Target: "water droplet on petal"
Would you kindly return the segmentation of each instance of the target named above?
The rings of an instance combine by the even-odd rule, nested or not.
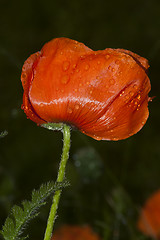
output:
[[[125,97],[126,101],[127,100],[129,99],[129,95],[127,94]]]
[[[116,141],[119,139],[115,137],[114,136],[113,140]]]
[[[105,58],[107,61],[110,57],[111,56],[107,54],[106,56],[105,54]]]
[[[138,89],[138,88],[137,84],[134,84],[133,87],[134,89]]]
[[[75,69],[77,65],[78,64],[73,64],[72,68]]]
[[[101,62],[99,61],[97,63],[99,66]]]
[[[86,64],[84,69],[87,71],[88,69],[89,71],[90,66],[87,64]]]
[[[113,67],[109,66],[108,69],[111,70],[112,68]]]
[[[64,61],[63,64],[63,70],[66,71],[69,69],[70,63],[68,61]]]
[[[112,86],[115,82],[115,80],[114,79],[110,79],[109,82]]]
[[[68,75],[64,75],[63,77],[62,75],[61,81],[63,84],[67,84],[68,83],[70,79]]]
[[[68,110],[67,110],[70,115],[72,112],[73,112],[71,108],[69,106]]]
[[[134,92],[130,91],[129,94],[132,98],[133,94],[134,96]]]
[[[23,81],[27,76],[27,74],[26,73],[22,73],[21,77]]]
[[[137,97],[138,101],[139,100],[141,99],[141,95],[139,94]]]
[[[80,108],[79,104],[76,104],[75,107],[76,111],[77,110]]]
[[[102,140],[102,137],[96,136],[94,134],[94,138],[97,140]]]

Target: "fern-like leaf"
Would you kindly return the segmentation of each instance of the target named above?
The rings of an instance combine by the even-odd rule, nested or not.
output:
[[[11,213],[9,217],[8,216],[3,227],[1,232],[0,230],[0,232],[5,240],[23,240],[27,238],[29,236],[23,237],[21,236],[25,228],[29,221],[36,217],[39,213],[38,211],[40,207],[46,204],[46,199],[52,194],[58,190],[62,189],[64,187],[69,186],[69,182],[65,181],[61,183],[59,183],[49,182],[45,184],[42,184],[39,190],[33,190],[32,195],[31,201],[26,200],[22,202],[22,207],[20,207],[16,205],[11,209]]]

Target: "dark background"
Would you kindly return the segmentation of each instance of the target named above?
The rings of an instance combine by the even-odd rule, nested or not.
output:
[[[60,37],[67,37],[82,42],[89,47],[95,50],[107,48],[121,48],[128,49],[148,59],[150,64],[149,75],[151,80],[152,88],[150,96],[157,96],[149,105],[150,115],[146,125],[139,133],[128,139],[116,142],[96,141],[78,132],[72,132],[72,143],[66,175],[72,186],[65,189],[60,202],[59,215],[55,227],[59,227],[63,224],[89,224],[105,240],[111,239],[118,240],[142,239],[142,235],[136,230],[136,223],[140,208],[148,197],[155,191],[160,188],[160,142],[159,137],[160,125],[159,96],[160,82],[159,77],[160,63],[159,59],[160,53],[160,1],[156,0],[115,1],[101,0],[96,1],[92,0],[71,0],[65,1],[59,0],[55,1],[43,0],[36,1],[30,0],[25,1],[21,0],[0,0],[0,131],[8,130],[8,135],[0,140],[0,225],[2,225],[12,205],[18,204],[25,199],[30,199],[30,195],[33,188],[38,188],[41,183],[56,179],[58,165],[61,153],[62,143],[62,137],[61,133],[49,131],[39,127],[34,123],[27,119],[21,108],[23,91],[20,79],[21,69],[24,62],[29,55],[40,50],[45,43],[53,38]],[[43,208],[39,217],[31,222],[29,227],[30,239],[43,239],[44,232],[49,209],[49,205]]]

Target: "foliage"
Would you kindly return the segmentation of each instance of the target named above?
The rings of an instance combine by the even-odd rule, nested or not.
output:
[[[0,138],[2,138],[6,136],[7,134],[8,136],[8,132],[6,130],[0,133]]]
[[[39,189],[40,190],[33,190],[32,195],[31,201],[26,200],[22,202],[22,207],[20,207],[16,205],[12,208],[10,216],[6,219],[5,223],[1,232],[2,235],[5,240],[22,240],[27,238],[29,236],[21,237],[21,236],[26,226],[29,222],[31,220],[37,216],[38,216],[39,212],[38,211],[40,207],[46,204],[46,199],[52,194],[63,187],[65,187],[69,185],[70,184],[66,181],[57,183],[51,182],[44,184],[43,183]]]

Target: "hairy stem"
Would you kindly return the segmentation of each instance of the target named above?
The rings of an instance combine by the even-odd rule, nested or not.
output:
[[[63,148],[60,165],[59,164],[59,169],[57,178],[57,182],[62,182],[64,178],[65,174],[65,170],[67,161],[69,157],[70,141],[70,127],[64,124],[63,124],[62,128],[63,136]],[[58,207],[59,202],[61,193],[61,190],[59,190],[55,192],[53,199],[52,205],[50,211],[48,220],[45,234],[44,239],[45,240],[50,240],[51,238],[52,233],[54,224],[56,218],[56,214]]]

